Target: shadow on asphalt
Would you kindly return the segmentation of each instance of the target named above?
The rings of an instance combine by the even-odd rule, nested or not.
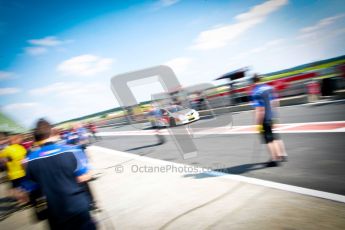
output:
[[[226,168],[221,168],[213,170],[213,171],[223,173],[230,174],[234,174],[238,175],[243,174],[247,172],[263,169],[267,168],[267,162],[260,162],[262,163],[258,163],[244,164]],[[206,172],[202,172],[204,173],[192,174],[187,174],[183,176],[186,177],[193,177],[196,179],[201,179],[211,177],[223,176],[220,173],[219,175]]]
[[[4,198],[0,198],[0,212],[3,211],[7,211],[14,208],[15,206],[15,204],[17,200],[13,198],[7,197],[2,197]]]
[[[137,147],[125,150],[125,152],[138,150],[142,149],[147,148],[158,146],[164,144],[164,142],[159,142],[155,144],[153,144],[142,146]]]
[[[15,212],[18,211],[18,206],[16,204],[16,199],[8,197],[2,197],[4,198],[0,198],[0,222],[7,218],[10,215]]]

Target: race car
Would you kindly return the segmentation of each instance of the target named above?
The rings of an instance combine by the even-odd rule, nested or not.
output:
[[[200,119],[199,113],[195,110],[193,109],[187,108],[177,105],[173,105],[171,106],[165,107],[160,109],[160,117],[156,117],[151,123],[155,126],[166,127],[170,126],[171,127],[178,125],[181,125],[193,122]]]

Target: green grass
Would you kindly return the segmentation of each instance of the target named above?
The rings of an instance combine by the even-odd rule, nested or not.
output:
[[[17,133],[22,133],[27,132],[27,129],[26,129],[19,124],[14,121],[1,112],[0,113],[0,132]]]

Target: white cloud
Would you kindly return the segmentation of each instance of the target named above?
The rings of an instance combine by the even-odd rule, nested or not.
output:
[[[156,10],[158,10],[162,8],[169,7],[178,3],[179,2],[181,1],[179,0],[160,0],[156,2],[155,3],[153,9]]]
[[[259,53],[264,51],[269,50],[278,46],[282,44],[285,40],[286,39],[275,39],[277,40],[272,40],[267,42],[260,46],[249,51],[251,53]]]
[[[2,71],[0,71],[0,80],[5,80],[10,79],[13,75],[14,77],[14,73],[10,72]]]
[[[4,95],[13,94],[20,92],[20,89],[16,88],[0,88],[0,95]]]
[[[51,85],[46,86],[38,88],[33,89],[28,92],[33,95],[37,95],[42,96],[40,95],[64,94],[64,93],[69,91],[75,89],[75,84],[71,83],[62,82],[58,82]]]
[[[93,113],[112,108],[118,106],[108,84],[108,80],[103,83],[99,82],[59,82],[42,87],[33,89],[28,92],[39,99],[44,97],[50,99],[49,105],[41,105],[40,108],[32,108],[32,113],[30,111],[30,121],[42,117],[46,117],[56,122],[69,119],[74,118]],[[55,108],[60,108],[63,107],[63,110]]]
[[[325,18],[318,21],[315,25],[303,28],[300,30],[300,34],[299,39],[319,39],[320,37],[329,36],[329,33],[333,33],[335,30],[339,31],[339,28],[334,28],[335,25],[336,27],[336,23],[341,22],[341,19],[345,17],[345,14],[339,14],[334,16]]]
[[[162,6],[166,7],[171,6],[179,2],[181,0],[160,0],[159,2]]]
[[[94,82],[87,83],[83,82],[58,82],[56,83],[42,87],[33,89],[29,91],[30,95],[41,97],[43,96],[51,98],[57,103],[63,103],[65,108],[69,108],[70,111],[74,107],[75,107],[81,110],[85,110],[91,112],[98,107],[105,108],[102,106],[107,106],[112,103],[115,103],[114,97],[111,92],[109,85],[104,83]],[[73,111],[77,114],[78,114],[78,111]],[[68,115],[64,115],[65,118]]]
[[[206,50],[224,47],[232,41],[254,26],[264,21],[269,14],[279,9],[288,3],[288,0],[271,0],[263,3],[252,8],[248,12],[235,16],[236,23],[219,27],[219,28],[212,29],[201,32],[197,38],[194,43],[190,48],[197,50]]]
[[[48,52],[49,49],[48,48],[54,47],[58,47],[64,44],[66,44],[72,42],[72,40],[61,40],[54,36],[48,36],[43,38],[37,39],[32,39],[27,41],[31,46],[25,48],[26,53],[27,53],[30,55],[35,56],[43,54],[47,52]]]
[[[58,65],[57,70],[63,74],[65,75],[78,76],[89,76],[109,70],[114,61],[113,60],[113,59],[108,58],[104,58],[97,56],[89,54],[78,56],[69,59],[65,61]]]
[[[39,46],[57,46],[62,44],[66,42],[62,40],[60,40],[56,37],[52,36],[48,36],[40,39],[34,39],[28,40],[28,43],[32,45]]]
[[[249,58],[254,55],[256,59],[261,57],[257,56],[256,55],[260,55],[260,53],[265,52],[266,52],[266,57],[268,52],[275,52],[277,51],[285,48],[286,39],[277,39],[269,41],[268,41],[257,47],[246,51],[244,51],[230,58],[229,63],[235,64],[238,65],[245,65],[246,61],[242,61]]]
[[[6,105],[1,108],[4,110],[10,112],[17,111],[19,110],[20,112],[25,111],[28,109],[31,109],[38,106],[39,104],[35,102],[27,102],[25,103],[15,103]]]
[[[23,124],[28,127],[32,127],[35,121],[40,118],[45,117],[47,117],[51,122],[51,118],[55,118],[55,116],[60,116],[67,112],[65,111],[67,110],[61,110],[35,102],[22,102],[20,103],[7,104],[1,108],[4,112]]]
[[[192,62],[193,60],[192,58],[184,57],[180,57],[168,61],[163,64],[166,65],[173,69],[173,71],[179,73],[184,72],[187,68]]]
[[[302,33],[308,33],[315,32],[315,31],[323,29],[327,27],[332,24],[333,24],[340,19],[344,17],[345,17],[345,14],[341,14],[334,16],[325,18],[318,21],[318,23],[312,26],[303,28],[301,30]]]
[[[266,16],[275,11],[279,9],[288,3],[288,0],[269,0],[259,5],[255,6],[249,11],[245,13],[238,15],[235,18],[239,21],[243,21],[257,19],[261,19],[261,20],[265,19]]]
[[[36,88],[29,91],[30,94],[37,96],[41,96],[46,95],[63,97],[67,98],[73,96],[79,96],[84,97],[94,93],[99,93],[103,91],[104,90],[110,90],[109,88],[97,83],[92,83],[72,82],[58,82],[47,86]]]
[[[35,56],[43,54],[47,52],[48,50],[47,48],[43,47],[26,47],[25,49],[26,53],[28,53],[30,55]]]

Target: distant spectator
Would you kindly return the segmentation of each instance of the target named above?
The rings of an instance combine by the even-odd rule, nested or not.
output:
[[[67,144],[74,145],[81,147],[84,151],[85,150],[89,143],[89,137],[88,130],[79,124],[74,124],[71,130],[68,132],[67,137]]]
[[[101,139],[101,137],[97,136],[97,129],[96,125],[90,122],[87,127],[89,131],[92,135],[93,137],[96,141]]]
[[[165,137],[162,135],[161,130],[164,127],[165,123],[163,118],[164,114],[163,113],[164,110],[160,109],[157,107],[153,107],[151,111],[149,113],[151,118],[151,122],[152,128],[154,128],[156,131],[156,136],[158,140],[157,146],[165,143],[166,141]]]
[[[31,134],[26,134],[24,137],[24,139],[22,143],[22,146],[28,151],[30,150],[33,145],[34,142],[33,137]]]
[[[310,102],[314,102],[318,100],[321,90],[320,89],[320,83],[318,81],[314,80],[312,81],[307,84],[308,92],[308,101]]]
[[[0,132],[0,151],[4,149],[4,148],[8,146],[9,142],[9,140],[6,132]]]
[[[1,151],[6,147],[8,146],[9,142],[8,137],[6,132],[0,132],[0,151]],[[0,159],[0,172],[1,172],[6,170],[6,162]]]

